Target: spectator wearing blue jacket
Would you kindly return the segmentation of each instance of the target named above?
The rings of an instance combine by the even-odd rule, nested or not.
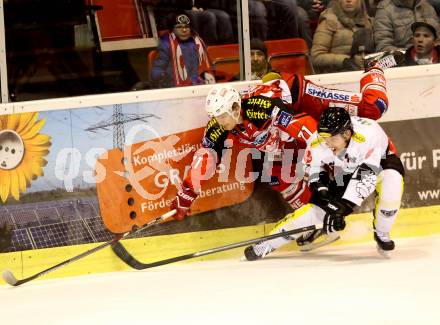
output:
[[[196,33],[191,30],[190,19],[184,12],[178,12],[171,16],[169,31],[163,35],[160,39],[158,47],[158,56],[153,62],[151,74],[151,79],[154,87],[159,88],[175,87],[195,85],[216,82],[211,72],[212,70],[207,53],[205,43]]]

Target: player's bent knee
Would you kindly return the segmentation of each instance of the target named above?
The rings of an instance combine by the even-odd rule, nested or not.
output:
[[[405,172],[404,167],[401,161],[396,155],[392,154],[393,155],[388,155],[386,158],[381,161],[381,167],[385,170],[393,170],[397,171],[403,178],[405,176]]]

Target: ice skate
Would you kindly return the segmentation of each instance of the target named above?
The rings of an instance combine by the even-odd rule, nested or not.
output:
[[[379,232],[381,231],[375,231],[374,236],[374,238],[377,244],[378,253],[387,258],[390,258],[390,252],[395,249],[395,244],[393,240],[390,239],[389,233]]]
[[[389,51],[370,54],[365,57],[364,65],[365,71],[369,71],[372,67],[377,66],[383,69],[385,69],[393,67],[398,66],[403,62],[404,58],[404,52],[398,50],[394,51]]]
[[[336,241],[341,238],[338,233],[334,232],[328,234],[327,235],[323,229],[319,229],[304,234],[299,237],[296,241],[300,251],[303,252],[308,252],[324,246]]]
[[[248,246],[244,251],[244,256],[241,260],[253,261],[258,260],[263,258],[274,250],[269,244],[265,242],[262,242],[255,245]]]

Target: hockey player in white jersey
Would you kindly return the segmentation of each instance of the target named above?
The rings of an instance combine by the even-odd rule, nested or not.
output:
[[[379,252],[386,253],[394,249],[395,245],[390,236],[390,231],[399,210],[403,188],[404,169],[392,143],[377,122],[366,118],[352,117],[343,109],[338,107],[334,107],[327,110],[322,114],[318,124],[318,137],[311,145],[304,156],[304,162],[310,188],[312,192],[312,199],[310,203],[288,215],[277,224],[271,233],[277,233],[307,226],[324,223],[323,229],[316,230],[305,235],[311,241],[323,234],[332,234],[345,228],[345,217],[353,212],[353,207],[360,206],[367,197],[376,192],[376,202],[373,214],[374,238],[377,243]],[[255,260],[261,258],[281,246],[293,240],[298,239],[299,235],[278,238],[253,245],[246,248],[245,255],[248,260]]]

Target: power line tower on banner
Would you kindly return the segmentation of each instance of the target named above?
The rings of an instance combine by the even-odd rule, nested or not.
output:
[[[120,104],[114,104],[113,107],[113,112],[112,116],[113,124],[113,147],[116,148],[116,147],[122,150],[123,150],[123,146],[125,141],[124,122],[122,111],[122,105]]]
[[[123,150],[125,141],[125,134],[124,125],[130,122],[139,121],[148,122],[148,118],[153,117],[157,118],[157,116],[153,114],[139,114],[123,113],[123,108],[122,104],[113,104],[113,110],[112,117],[106,120],[97,123],[85,129],[86,131],[95,132],[100,129],[103,130],[110,130],[111,127],[113,127],[113,147]]]

